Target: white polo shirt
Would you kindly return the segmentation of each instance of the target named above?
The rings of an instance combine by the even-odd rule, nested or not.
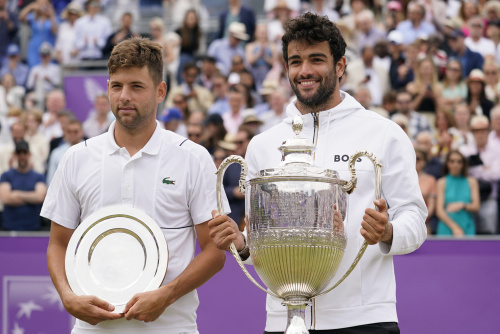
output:
[[[41,215],[67,228],[75,229],[81,221],[100,208],[113,205],[130,206],[141,210],[153,218],[161,228],[167,240],[169,251],[169,260],[167,273],[163,284],[171,281],[185,269],[194,257],[196,238],[194,226],[211,219],[211,210],[217,209],[215,165],[206,149],[174,133],[162,129],[158,122],[154,134],[145,146],[131,158],[125,148],[120,148],[114,140],[114,121],[108,132],[71,147],[63,157],[51,183],[42,210]],[[199,303],[196,291],[192,291],[169,306],[157,320],[151,323],[147,323],[122,319],[104,322],[96,326],[77,320],[73,334],[84,333],[162,333],[178,334],[183,333],[197,333],[196,312]],[[227,200],[223,195],[225,211],[229,211]],[[173,182],[162,183],[165,178]]]

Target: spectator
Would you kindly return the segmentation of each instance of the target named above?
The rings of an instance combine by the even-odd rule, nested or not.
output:
[[[408,125],[409,127],[409,119],[405,115],[396,113],[392,116],[391,120],[401,127],[401,128],[405,133],[405,134],[409,136]]]
[[[490,142],[492,146],[500,148],[500,105],[498,105],[492,109],[491,114],[491,122],[492,130],[489,135],[488,140],[488,142]]]
[[[60,66],[51,62],[53,53],[53,47],[48,43],[44,42],[40,47],[39,52],[40,63],[31,68],[26,85],[27,90],[35,90],[44,94],[44,95],[60,86],[61,74]]]
[[[450,130],[451,128],[455,127],[454,118],[450,111],[438,110],[436,113],[435,122],[435,126],[436,130],[434,134],[435,145],[432,150],[432,155],[435,156],[440,157],[443,162],[446,156],[451,150],[452,144],[454,140],[453,136]]]
[[[450,59],[447,64],[446,69],[445,76],[440,86],[441,94],[440,106],[445,109],[450,111],[454,109],[456,104],[466,99],[468,93],[468,89],[466,84],[463,80],[462,73],[462,67],[461,62],[456,59]]]
[[[213,92],[213,88],[215,77],[219,74],[218,70],[216,66],[216,60],[214,57],[206,56],[203,58],[199,76],[197,79],[197,84],[200,85]]]
[[[188,124],[187,127],[187,135],[188,139],[196,143],[201,145],[202,135],[203,137],[203,131],[204,129],[202,124]]]
[[[87,14],[78,19],[75,24],[75,38],[73,46],[76,51],[75,55],[81,60],[94,60],[103,58],[102,50],[104,47],[107,39],[112,32],[112,28],[110,20],[105,16],[100,14],[101,6],[99,1],[95,0],[90,0],[85,3]]]
[[[32,231],[41,229],[41,221],[40,217],[41,205],[45,197],[47,188],[45,182],[44,176],[32,170],[30,162],[30,152],[28,143],[24,141],[16,142],[14,158],[17,163],[17,168],[13,168],[1,175],[0,180],[0,199],[4,205],[3,218],[3,229],[7,230],[26,231]]]
[[[277,49],[281,49],[281,39],[284,33],[284,28],[286,24],[292,17],[292,9],[290,4],[285,0],[276,0],[273,7],[272,12],[274,18],[268,22],[268,28],[269,40],[277,45]]]
[[[326,0],[312,0],[312,5],[313,5],[310,11],[319,15],[328,17],[330,21],[336,22],[338,21],[340,17],[338,13],[334,10],[328,7],[327,2]]]
[[[347,68],[348,74],[347,80],[350,87],[355,88],[365,84],[370,91],[373,105],[380,106],[382,102],[382,97],[389,89],[389,79],[387,71],[379,65],[372,63],[375,55],[372,47],[367,46],[362,50],[361,59],[354,60]]]
[[[254,134],[254,135],[259,133],[259,129],[263,124],[263,123],[257,116],[256,111],[252,108],[247,108],[242,111],[243,122],[242,123],[238,130],[238,131],[243,127],[247,129],[252,133]]]
[[[189,119],[191,115],[191,110],[188,105],[188,97],[182,93],[180,91],[179,93],[173,94],[172,97],[172,101],[173,107],[175,107],[181,111],[181,113],[185,119]]]
[[[217,74],[214,78],[212,92],[215,98],[214,104],[208,109],[208,113],[211,114],[216,113],[221,115],[225,113],[230,110],[230,106],[228,100],[228,92],[229,86],[227,81],[227,77],[222,74]]]
[[[419,113],[412,109],[412,97],[410,93],[404,90],[402,90],[397,93],[396,100],[396,114],[402,114],[408,118],[408,134],[412,141],[415,141],[419,133],[425,131],[431,131],[430,125],[427,117]]]
[[[229,32],[229,36],[221,39],[214,40],[210,45],[208,49],[207,54],[217,60],[217,65],[223,74],[228,75],[231,68],[231,62],[234,55],[240,55],[244,60],[245,52],[241,42],[249,40],[250,36],[246,32],[246,28],[242,23],[236,22],[232,22],[229,26],[228,30]]]
[[[186,63],[182,71],[183,83],[176,87],[171,89],[167,97],[166,106],[169,107],[173,106],[173,97],[180,93],[187,97],[187,101],[189,110],[201,110],[206,113],[207,111],[213,103],[213,97],[210,91],[195,82],[199,74],[199,70],[195,63]],[[190,116],[185,114],[184,119]]]
[[[403,37],[402,33],[396,30],[392,30],[388,35],[388,41],[390,42],[388,47],[390,54],[391,58],[390,71],[390,77],[391,85],[393,89],[397,89],[404,88],[409,82],[413,81],[414,77],[413,69],[409,61],[407,61],[403,51]]]
[[[265,131],[278,124],[282,122],[282,120],[286,118],[286,105],[288,101],[288,97],[284,89],[278,86],[270,95],[269,101],[269,105],[270,109],[266,112],[262,113],[259,118],[263,123],[259,130],[261,132]]]
[[[414,1],[409,2],[407,7],[408,15],[408,19],[398,24],[397,29],[399,31],[402,33],[404,41],[403,43],[406,45],[410,44],[416,41],[420,36],[424,35],[428,36],[436,32],[434,25],[424,20],[426,13],[424,6]]]
[[[433,176],[437,179],[443,176],[443,163],[440,158],[432,155],[432,149],[434,145],[432,135],[429,131],[422,131],[417,135],[416,142],[416,146],[421,148],[425,150],[429,159],[424,169],[425,172]]]
[[[250,69],[256,84],[256,88],[260,90],[263,82],[276,59],[277,55],[277,51],[275,43],[272,43],[268,38],[267,24],[261,23],[257,25],[255,36],[256,36],[256,40],[246,45],[246,59],[250,67]]]
[[[57,122],[59,123],[63,133],[63,135],[59,137],[56,137],[51,140],[50,141],[49,145],[50,147],[50,151],[49,155],[58,147],[63,145],[66,143],[65,138],[66,138],[65,134],[66,128],[70,121],[74,120],[75,118],[73,113],[67,110],[62,110],[64,111],[60,111],[57,115]]]
[[[190,116],[187,119],[186,125],[199,125],[203,127],[203,123],[205,119],[205,114],[201,111],[198,110],[191,113],[190,112]]]
[[[474,137],[470,129],[470,124],[471,114],[469,109],[467,103],[462,101],[455,106],[453,114],[455,123],[455,127],[450,127],[449,132],[452,136],[453,140],[451,148],[455,150],[468,145],[474,145]]]
[[[218,114],[211,114],[206,118],[204,122],[206,130],[205,134],[202,140],[202,145],[208,150],[210,154],[213,154],[219,142],[220,141],[224,140],[227,133],[222,117]]]
[[[58,120],[58,114],[63,111],[66,107],[66,101],[64,92],[61,90],[54,90],[47,94],[45,104],[46,108],[42,118],[41,133],[49,140],[62,136],[63,132],[60,124]]]
[[[17,108],[21,108],[23,99],[25,95],[25,91],[24,87],[17,85],[14,77],[11,73],[7,73],[1,77],[0,84],[0,117],[7,115],[8,109],[13,107]]]
[[[478,53],[470,50],[466,45],[464,40],[465,36],[461,30],[454,30],[447,35],[447,39],[448,45],[452,52],[450,55],[452,57],[458,58],[462,65],[462,75],[464,78],[469,76],[469,75],[473,69],[481,69],[484,61],[482,56]]]
[[[438,76],[436,68],[433,61],[430,57],[426,57],[418,61],[418,62],[415,74],[415,80],[407,85],[406,89],[413,97],[411,108],[419,112],[424,112],[429,115],[432,120],[435,113],[441,96],[441,92],[438,83]]]
[[[7,48],[7,55],[8,59],[4,62],[0,70],[0,78],[2,78],[5,74],[9,73],[13,75],[17,84],[21,86],[25,86],[29,71],[29,67],[20,61],[20,49],[18,45],[14,44],[10,44]],[[4,58],[0,58],[0,62]]]
[[[432,234],[435,228],[432,223],[431,223],[435,213],[436,203],[436,179],[431,175],[427,174],[424,170],[428,160],[428,156],[426,150],[423,148],[415,147],[416,161],[416,168],[419,180],[419,184],[422,195],[427,207],[428,212],[428,216],[426,220],[428,235]]]
[[[387,71],[390,71],[391,59],[388,48],[389,48],[389,44],[385,37],[383,38],[385,39],[380,39],[375,43],[374,48],[374,54],[375,52],[374,60],[374,64],[380,65],[382,67]]]
[[[227,168],[224,174],[223,181],[224,190],[226,194],[231,210],[231,213],[227,215],[239,225],[244,224],[245,206],[245,197],[241,192],[239,186],[239,181],[241,173],[241,166],[238,164],[233,164]],[[236,146],[235,154],[244,158],[247,150],[248,145],[254,134],[252,131],[245,127],[241,127],[236,133],[234,142]]]
[[[198,15],[195,9],[189,9],[185,13],[183,22],[181,27],[180,27],[175,31],[181,38],[181,45],[180,49],[181,57],[186,57],[186,62],[193,61],[196,54],[203,50],[204,40],[202,32],[199,24],[199,20]]]
[[[242,23],[245,27],[244,33],[248,34],[248,38],[244,40],[253,40],[255,29],[256,24],[256,20],[254,11],[250,8],[242,5],[240,0],[228,0],[228,9],[220,14],[219,21],[219,31],[217,35],[217,39],[228,38],[231,34],[230,26],[234,22]]]
[[[485,75],[485,92],[487,99],[495,103],[500,102],[500,87],[499,68],[498,64],[494,61],[490,59],[485,61],[483,68],[483,72]]]
[[[500,147],[494,145],[494,142],[489,142],[489,138],[490,126],[488,118],[483,115],[478,115],[471,118],[471,130],[474,136],[475,142],[475,146],[470,145],[462,148],[463,155],[467,157],[469,162],[469,174],[479,181],[479,191],[481,202],[481,207],[478,213],[477,226],[477,230],[478,234],[494,234],[498,233],[498,205],[497,201],[498,195],[498,183],[500,180]]]
[[[467,175],[467,162],[463,155],[457,151],[451,151],[446,156],[444,172],[445,176],[437,181],[437,199],[436,212],[439,219],[436,235],[452,235],[458,237],[466,235],[476,235],[476,230],[472,213],[478,212],[480,206],[479,195],[479,189],[477,181],[472,177]]]
[[[370,91],[367,87],[362,85],[355,90],[354,97],[365,109],[375,112],[380,115],[386,118],[389,118],[389,112],[381,107],[373,106],[372,103],[372,99]]]
[[[218,147],[220,148],[216,148],[213,154],[214,163],[215,163],[217,169],[219,168],[224,159],[228,157],[227,153],[225,149]]]
[[[495,62],[500,65],[500,19],[495,19],[493,20],[489,20],[488,23],[486,32],[486,36],[494,43],[495,47]],[[498,2],[497,5],[499,5]]]
[[[172,32],[165,34],[165,24],[162,18],[157,17],[150,20],[150,27],[151,39],[162,46],[164,69],[163,77],[167,83],[173,86],[177,79],[179,63],[179,54],[180,50],[179,46],[180,42],[180,37],[176,34]]]
[[[351,31],[355,31],[356,29],[355,21],[355,17],[363,10],[367,8],[366,1],[364,0],[350,0],[350,8],[351,10],[349,14],[343,16],[340,20],[340,22],[344,25]]]
[[[50,1],[46,0],[39,0],[31,3],[25,7],[19,14],[19,19],[29,25],[31,29],[31,35],[28,46],[27,55],[27,62],[30,68],[41,63],[41,59],[40,61],[39,53],[43,44],[47,42],[50,46],[54,45],[58,29],[58,25],[54,9]]]
[[[17,36],[18,26],[18,21],[17,16],[14,12],[10,11],[7,7],[7,0],[0,0],[0,66],[4,65],[2,64],[3,60],[7,53],[7,49],[10,44],[14,43]]]
[[[132,37],[137,37],[138,35],[132,31],[133,21],[133,17],[131,13],[125,11],[121,18],[121,25],[118,30],[112,33],[107,39],[102,51],[104,59],[108,59],[114,47],[115,46],[122,41],[123,41]]]
[[[50,150],[49,142],[45,136],[41,134],[39,130],[42,120],[42,113],[38,110],[32,110],[24,113],[24,123],[26,128],[25,139],[29,145],[30,149],[31,161],[33,169],[36,172],[45,175],[47,162],[49,155],[49,148]]]
[[[11,125],[10,132],[10,137],[7,142],[0,144],[0,175],[5,172],[14,167],[13,153],[15,152],[15,147],[16,143],[23,140],[26,132],[26,128],[24,123],[18,121]]]
[[[465,36],[469,36],[470,32],[469,20],[474,16],[475,16],[479,15],[479,11],[475,0],[464,0],[460,8],[459,12],[459,16],[463,23],[461,29],[463,32]]]
[[[260,102],[255,105],[254,108],[259,116],[260,115],[265,112],[271,110],[269,102],[271,95],[279,86],[278,82],[274,80],[267,79],[262,83],[262,87],[258,92],[260,96]],[[284,94],[288,100],[289,95],[287,90],[283,87],[280,88],[284,90]]]
[[[471,72],[467,81],[468,88],[468,92],[467,101],[472,115],[484,115],[489,118],[490,116],[490,112],[493,107],[493,102],[487,99],[485,89],[485,79],[484,74],[480,69],[476,69]]]
[[[470,18],[468,22],[468,26],[470,30],[469,36],[465,39],[465,43],[468,48],[472,51],[480,53],[485,59],[488,56],[495,56],[496,51],[495,44],[490,39],[483,37],[485,26],[482,16],[477,15]]]
[[[59,64],[64,65],[75,63],[79,60],[76,56],[79,51],[74,48],[75,34],[75,26],[76,22],[83,14],[83,10],[81,6],[78,2],[74,1],[67,5],[61,14],[61,17],[64,21],[60,25],[55,45],[56,55]]]
[[[174,107],[164,110],[162,115],[161,115],[160,119],[163,123],[165,129],[171,131],[180,135],[184,137],[188,137],[188,135],[186,127],[182,121],[183,120],[183,116],[180,110]]]
[[[89,138],[94,137],[103,133],[107,132],[108,129],[114,117],[110,116],[112,115],[109,102],[108,95],[103,93],[96,96],[94,102],[94,108],[89,114],[87,118],[83,124],[83,129],[85,137]]]
[[[50,185],[59,164],[64,154],[70,147],[79,143],[83,141],[84,135],[81,122],[75,119],[69,120],[67,125],[64,129],[64,143],[53,150],[50,154],[47,170],[47,185]]]
[[[358,33],[357,36],[357,42],[358,52],[362,55],[362,50],[366,47],[374,47],[377,41],[386,39],[386,33],[375,26],[375,17],[373,11],[369,9],[365,9],[360,12],[356,17],[356,24]]]
[[[241,87],[229,87],[229,93],[228,100],[231,110],[223,114],[222,117],[224,125],[228,133],[232,134],[236,134],[240,125],[242,124],[243,120],[242,112],[245,107],[245,102],[244,93]]]

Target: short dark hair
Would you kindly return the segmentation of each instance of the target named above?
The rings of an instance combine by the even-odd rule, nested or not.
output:
[[[282,38],[282,50],[285,63],[288,61],[288,47],[291,42],[295,41],[304,42],[311,45],[327,41],[329,45],[330,51],[334,59],[334,65],[344,56],[346,48],[346,43],[337,26],[325,16],[321,16],[313,13],[308,12],[289,21],[285,26],[285,32]]]
[[[142,68],[146,66],[151,77],[155,85],[159,84],[162,80],[163,70],[162,46],[158,43],[152,41],[146,38],[139,37],[135,37],[123,41],[119,43],[114,47],[108,62],[108,69],[109,75],[114,74],[117,70],[125,68]]]
[[[199,74],[199,69],[195,62],[187,62],[182,68],[182,73],[186,73],[188,70],[193,69],[195,69]]]

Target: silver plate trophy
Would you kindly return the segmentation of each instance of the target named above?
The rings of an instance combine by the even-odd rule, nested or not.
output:
[[[94,295],[114,305],[114,313],[122,313],[127,303],[136,293],[155,290],[162,284],[167,271],[169,254],[166,240],[163,233],[157,223],[145,213],[135,208],[116,206],[100,209],[88,217],[77,227],[69,241],[65,258],[65,268],[68,282],[73,292],[78,295]]]
[[[301,117],[295,116],[292,126],[296,136],[288,140],[279,148],[283,157],[280,166],[272,169],[261,170],[258,177],[245,181],[247,173],[247,164],[242,157],[233,155],[224,160],[217,171],[217,196],[219,212],[223,212],[222,199],[222,181],[225,170],[233,163],[239,163],[241,167],[240,190],[245,194],[248,235],[248,243],[255,270],[268,289],[261,286],[246,269],[233,243],[229,246],[231,252],[247,277],[259,288],[274,297],[282,299],[288,310],[288,320],[286,334],[308,333],[305,323],[305,308],[314,298],[325,294],[337,287],[353,270],[361,258],[367,246],[366,240],[362,245],[350,267],[337,283],[325,291],[335,274],[342,260],[347,243],[346,222],[346,214],[349,194],[354,190],[357,180],[354,165],[358,157],[365,156],[371,160],[374,165],[376,182],[375,199],[381,199],[381,164],[372,154],[364,151],[359,151],[349,158],[348,166],[351,176],[349,182],[339,179],[337,171],[314,166],[313,155],[315,148],[310,141],[300,136],[303,125]]]

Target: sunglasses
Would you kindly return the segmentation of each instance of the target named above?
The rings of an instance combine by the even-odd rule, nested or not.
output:
[[[244,141],[240,140],[242,141],[235,141],[233,142],[237,145],[243,145],[244,143]]]
[[[197,138],[201,137],[201,134],[197,133],[188,133],[188,137],[190,138],[192,137]]]

